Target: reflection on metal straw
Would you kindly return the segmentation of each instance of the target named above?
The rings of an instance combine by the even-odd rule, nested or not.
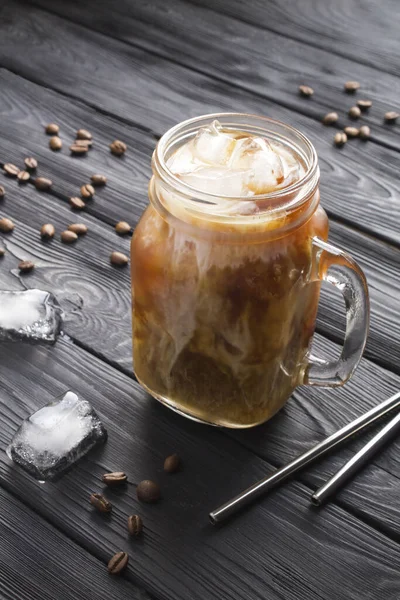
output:
[[[287,465],[276,471],[271,475],[258,482],[209,514],[209,518],[214,525],[227,519],[254,500],[285,480],[290,476],[323,455],[372,423],[391,412],[400,406],[400,392],[394,395],[344,427],[295,459]]]
[[[314,505],[320,506],[325,501],[359,470],[380,448],[384,446],[400,427],[400,412],[375,436],[358,452],[334,475],[310,497]]]

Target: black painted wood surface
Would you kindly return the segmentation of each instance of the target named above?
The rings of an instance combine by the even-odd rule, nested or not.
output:
[[[398,51],[396,21],[400,8],[391,0],[382,3],[336,0],[332,2],[254,2],[195,0],[108,1],[6,0],[0,5],[0,164],[11,161],[20,165],[27,154],[39,158],[40,173],[54,180],[53,192],[45,194],[0,176],[7,193],[0,205],[0,215],[11,217],[17,226],[11,235],[0,235],[8,251],[0,261],[0,288],[44,287],[57,293],[66,312],[63,338],[52,348],[4,345],[0,350],[0,595],[9,599],[41,598],[234,599],[399,599],[399,508],[400,477],[397,440],[386,449],[320,512],[310,507],[309,495],[372,435],[372,431],[310,468],[220,530],[208,525],[207,512],[264,474],[281,465],[400,388],[399,319],[400,240],[399,127],[382,124],[383,111],[399,108]],[[297,126],[315,143],[320,158],[322,199],[331,219],[330,240],[353,254],[367,273],[371,294],[371,332],[365,356],[353,380],[340,390],[299,388],[282,411],[267,425],[243,433],[200,427],[173,414],[150,399],[135,382],[131,368],[130,289],[128,269],[117,270],[108,263],[111,250],[129,251],[129,237],[118,237],[112,227],[121,218],[135,226],[146,203],[151,154],[158,136],[182,118],[221,109],[267,114]],[[105,448],[88,456],[59,483],[41,486],[9,462],[4,450],[22,418],[70,386],[93,403],[111,433]],[[346,79],[359,79],[363,87],[358,96],[369,96],[375,104],[364,120],[372,126],[370,142],[351,141],[341,152],[331,145],[335,129],[321,126],[320,119],[327,110],[338,109],[342,116],[355,99],[341,91]],[[343,330],[343,308],[339,297],[323,290],[314,349],[318,355],[338,353]],[[125,468],[131,480],[125,491],[108,493],[115,509],[109,521],[94,514],[87,500],[91,492],[101,490],[101,472]],[[87,205],[86,213],[73,213],[66,202],[95,171],[106,174],[109,183]],[[135,485],[146,476],[160,481],[164,497],[158,506],[139,505],[135,495]],[[85,158],[71,158],[67,149],[78,127],[90,128],[94,136],[94,147]],[[110,581],[105,566],[113,552],[127,549],[132,557],[127,574],[119,581]],[[86,222],[90,232],[74,246],[61,245],[58,234],[71,222]],[[51,120],[60,123],[64,149],[56,154],[49,150],[43,126]],[[146,521],[143,539],[131,541],[126,532],[126,517],[135,511]],[[185,469],[174,477],[163,474],[162,461],[173,450],[182,454]],[[123,160],[111,156],[107,145],[118,137],[130,147]],[[56,224],[57,237],[46,245],[39,238],[39,228],[45,221]],[[30,258],[38,265],[32,274],[20,277],[14,269],[21,258]],[[296,95],[300,82],[314,86],[316,95],[308,102]]]

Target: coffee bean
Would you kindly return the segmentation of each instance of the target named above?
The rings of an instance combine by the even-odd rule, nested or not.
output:
[[[128,257],[124,254],[120,252],[114,250],[111,254],[110,258],[111,264],[118,266],[125,266],[127,265],[129,261]]]
[[[101,186],[106,184],[107,180],[105,176],[100,174],[95,174],[90,177],[91,181],[94,186]]]
[[[18,167],[13,164],[9,163],[7,163],[3,165],[3,169],[8,176],[12,177],[16,177],[18,174],[20,170]]]
[[[161,492],[160,488],[158,484],[150,480],[143,480],[138,484],[137,489],[137,496],[140,501],[147,503],[154,503],[158,501],[161,496]]]
[[[0,258],[4,256],[6,251],[5,250],[4,248],[0,247]]]
[[[73,232],[79,236],[81,235],[85,235],[87,233],[88,229],[86,225],[81,223],[77,223],[75,224],[71,224],[68,226],[68,230]]]
[[[78,235],[74,232],[72,231],[66,230],[61,233],[61,241],[64,243],[69,244],[73,243],[78,239]]]
[[[12,232],[15,226],[13,222],[9,219],[7,218],[4,218],[0,219],[0,231],[4,233],[7,233]]]
[[[49,142],[49,146],[52,150],[57,151],[61,149],[62,147],[62,141],[59,137],[55,136],[51,138]]]
[[[47,135],[57,135],[59,132],[59,127],[57,124],[51,123],[47,125],[45,129]]]
[[[349,109],[348,114],[350,118],[355,119],[359,118],[361,114],[361,111],[359,107],[358,106],[354,106]]]
[[[347,141],[347,135],[343,132],[337,132],[334,137],[334,144],[339,147],[343,146]]]
[[[313,95],[314,91],[311,87],[304,85],[300,85],[299,88],[299,92],[301,96],[306,97],[310,97]]]
[[[372,101],[370,100],[365,100],[359,99],[361,100],[357,100],[357,106],[364,112],[368,110],[372,105]]]
[[[345,91],[349,93],[353,93],[360,88],[360,83],[356,81],[349,81],[345,83],[344,87]]]
[[[133,536],[139,536],[143,529],[143,522],[140,516],[138,515],[132,515],[128,517],[128,529],[129,533]]]
[[[164,471],[170,473],[174,473],[178,471],[180,467],[181,463],[180,457],[176,454],[167,457],[164,462]]]
[[[127,475],[123,472],[113,472],[111,473],[107,473],[102,475],[102,482],[109,486],[119,485],[127,482]]]
[[[32,171],[36,169],[38,165],[38,163],[36,159],[32,157],[28,157],[24,159],[24,161],[25,165],[28,170]]]
[[[390,124],[395,123],[399,115],[397,112],[393,111],[390,111],[385,113],[384,118],[385,122]]]
[[[69,201],[71,207],[77,210],[82,210],[84,209],[86,205],[84,201],[81,198],[77,197],[71,197]]]
[[[119,140],[116,140],[110,144],[110,149],[112,154],[119,156],[123,155],[126,151],[127,149],[127,145],[123,142]]]
[[[84,147],[88,149],[88,150],[92,147],[93,143],[92,140],[84,140],[76,139],[73,144],[74,145]]]
[[[348,138],[354,138],[358,136],[359,134],[359,129],[358,129],[354,127],[348,126],[344,128],[344,131]]]
[[[3,186],[0,186],[0,200],[4,198],[5,194],[6,194],[5,189]]]
[[[338,114],[335,112],[329,112],[331,113],[327,113],[322,120],[323,124],[328,125],[330,125],[336,123],[338,120]]]
[[[81,196],[86,199],[92,198],[95,194],[95,190],[93,186],[90,184],[85,184],[80,188]]]
[[[129,555],[124,552],[118,552],[111,558],[108,564],[108,572],[112,575],[117,575],[121,573],[127,566],[129,561]]]
[[[17,176],[19,183],[26,183],[29,181],[30,177],[30,173],[27,171],[20,171]]]
[[[88,131],[84,129],[79,129],[76,134],[76,138],[82,140],[91,140],[92,138],[92,134]]]
[[[86,154],[88,150],[88,146],[87,145],[83,146],[72,144],[69,148],[71,153],[75,155],[82,155]]]
[[[37,177],[34,182],[34,184],[37,190],[44,191],[49,190],[52,185],[52,181],[50,179],[42,177]]]
[[[112,506],[110,502],[102,495],[97,493],[93,493],[90,497],[90,502],[98,511],[103,513],[107,513],[111,512],[112,508]]]
[[[18,268],[21,273],[27,273],[33,270],[35,266],[33,262],[26,260],[19,262]]]
[[[40,234],[42,239],[47,240],[53,238],[55,234],[55,229],[53,225],[51,224],[45,224],[41,227]]]
[[[368,126],[364,125],[360,127],[359,133],[359,137],[364,140],[367,140],[370,136],[370,129]]]
[[[122,235],[130,233],[131,229],[131,227],[127,222],[121,221],[116,224],[115,229],[118,234]]]

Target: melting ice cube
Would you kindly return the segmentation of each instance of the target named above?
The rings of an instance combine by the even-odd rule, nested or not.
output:
[[[268,141],[262,138],[244,138],[238,141],[230,159],[230,166],[233,170],[242,169],[247,169],[251,170],[252,174],[247,187],[256,194],[266,193],[276,188],[284,180],[284,171],[281,159],[268,142]]]
[[[228,196],[238,196],[247,195],[247,185],[251,171],[241,170],[231,171],[227,169],[214,167],[202,167],[191,173],[187,173],[180,176],[180,179],[192,187],[203,192],[219,195]]]
[[[107,441],[107,433],[96,413],[88,402],[79,398],[75,393],[68,391],[60,397],[41,408],[24,421],[14,436],[7,450],[8,456],[37,479],[44,481],[57,479],[78,460],[97,444]]]
[[[229,160],[231,154],[235,146],[236,142],[233,136],[223,132],[219,123],[215,120],[210,126],[200,129],[193,141],[193,152],[196,159],[203,163],[216,166],[226,164]]]
[[[49,292],[35,289],[24,291],[0,291],[0,341],[27,341],[36,342],[40,341],[54,343],[60,330],[62,311],[55,296]]]

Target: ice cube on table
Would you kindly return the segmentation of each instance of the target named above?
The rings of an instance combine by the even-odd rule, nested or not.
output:
[[[51,481],[57,479],[68,470],[82,457],[97,444],[105,442],[107,438],[107,432],[94,410],[88,401],[80,399],[76,393],[69,391],[48,404],[41,408],[24,421],[14,436],[7,450],[9,457],[37,479],[41,481]]]
[[[0,341],[22,341],[55,343],[59,333],[62,320],[62,310],[55,296],[47,291],[36,289],[31,289],[24,291],[0,291]]]

